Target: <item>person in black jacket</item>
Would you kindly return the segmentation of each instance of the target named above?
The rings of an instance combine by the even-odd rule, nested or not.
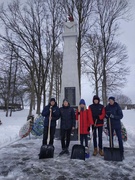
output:
[[[123,117],[122,109],[121,108],[117,102],[115,102],[115,97],[109,97],[109,103],[105,108],[106,111],[107,125],[109,133],[110,136],[110,129],[111,127],[111,134],[112,140],[110,142],[112,142],[112,147],[113,145],[113,139],[114,129],[118,138],[119,146],[123,160],[124,158],[124,151],[122,138],[121,129],[121,120]],[[110,121],[110,127],[109,125],[109,119]],[[111,143],[110,144],[111,147]]]
[[[75,112],[73,108],[71,107],[70,106],[70,105],[67,99],[64,99],[63,101],[63,105],[60,109],[61,125],[60,123],[61,139],[62,152],[61,150],[60,155],[65,154],[63,153],[69,154],[69,150],[68,150],[70,142],[71,131],[75,128],[76,119],[75,118]]]
[[[53,145],[54,140],[54,136],[56,127],[56,122],[59,118],[60,116],[59,106],[58,108],[57,103],[54,98],[51,98],[49,104],[46,106],[44,108],[42,112],[42,116],[44,116],[45,117],[44,122],[44,126],[43,141],[43,145],[47,145],[48,132],[48,128],[49,122],[50,114],[51,112],[51,118],[50,133],[50,140],[49,145]]]
[[[93,120],[93,124],[92,128],[93,134],[93,140],[94,150],[93,154],[95,157],[98,153],[98,151],[101,156],[103,156],[104,155],[102,147],[102,136],[103,128],[104,120],[103,122],[105,115],[105,109],[103,105],[101,104],[100,103],[100,98],[96,95],[94,95],[93,98],[93,105],[92,103],[89,107],[89,118]],[[97,142],[97,130],[98,132],[98,145]],[[98,149],[99,146],[99,151]]]

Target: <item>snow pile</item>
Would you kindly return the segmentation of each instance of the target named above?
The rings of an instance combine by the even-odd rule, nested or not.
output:
[[[134,119],[135,115],[135,110],[123,110],[124,116],[122,121],[127,128],[128,136],[128,141],[124,142],[125,152],[125,157],[124,161],[120,162],[104,161],[103,157],[97,155],[96,157],[92,156],[93,149],[93,145],[91,142],[90,151],[90,158],[84,161],[80,160],[76,160],[70,159],[70,156],[64,155],[61,157],[57,156],[61,150],[61,145],[59,140],[55,140],[54,147],[55,145],[55,151],[54,158],[48,159],[39,160],[38,155],[42,141],[42,136],[37,138],[34,136],[27,137],[19,140],[19,131],[22,126],[26,121],[28,113],[28,110],[24,110],[22,111],[14,112],[12,117],[5,117],[5,113],[1,112],[1,119],[3,124],[0,127],[0,146],[4,148],[0,148],[0,180],[54,180],[74,180],[92,180],[101,179],[112,180],[110,179],[120,180],[124,179],[131,180],[135,179],[135,155],[135,140],[134,142],[135,134],[135,123]],[[103,143],[108,146],[109,143],[105,134],[104,133],[103,139]],[[77,142],[72,141],[70,145],[70,153],[73,145],[77,143]],[[18,141],[13,143],[11,142],[18,140]],[[115,142],[117,145],[117,138]],[[8,144],[11,145],[4,146]]]

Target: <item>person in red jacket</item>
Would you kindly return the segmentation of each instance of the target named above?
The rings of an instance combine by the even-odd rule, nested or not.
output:
[[[103,105],[101,104],[100,103],[100,99],[96,94],[93,98],[93,104],[89,105],[89,113],[90,111],[89,115],[90,117],[88,118],[92,119],[94,125],[92,126],[93,138],[94,150],[93,154],[95,157],[98,153],[97,142],[97,130],[98,132],[98,141],[99,153],[102,157],[104,154],[102,148],[102,138],[103,126],[104,122],[103,120],[105,116],[105,109]]]
[[[88,139],[87,135],[89,134],[88,128],[88,126],[89,128],[92,123],[92,120],[90,123],[88,116],[88,111],[86,107],[86,104],[84,99],[81,99],[77,110],[76,113],[76,120],[78,120],[79,118],[80,122],[80,142],[82,146],[83,144],[84,139],[85,141],[85,147],[88,147]]]

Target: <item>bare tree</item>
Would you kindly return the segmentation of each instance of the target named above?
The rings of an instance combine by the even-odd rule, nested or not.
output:
[[[18,91],[17,76],[19,70],[18,65],[18,60],[16,56],[15,55],[14,51],[14,47],[6,44],[6,45],[2,47],[3,53],[4,55],[2,61],[3,59],[3,64],[1,70],[0,68],[1,76],[1,100],[2,98],[5,104],[6,110],[6,116],[8,116],[9,114],[9,109],[10,107],[10,116],[12,116],[12,111],[14,107],[15,101],[15,97]]]
[[[129,6],[128,5],[128,1],[126,0],[115,0],[117,1],[109,0],[96,0],[95,9],[95,23],[93,27],[92,25],[91,32],[87,35],[86,39],[87,47],[85,46],[87,48],[87,52],[84,53],[87,55],[87,60],[85,64],[87,67],[87,73],[90,72],[95,82],[94,83],[97,95],[101,90],[101,92],[104,106],[107,102],[107,96],[110,91],[113,91],[123,86],[126,80],[126,75],[128,74],[129,70],[126,66],[127,60],[127,56],[126,47],[117,42],[116,39],[118,32],[119,25],[118,24],[120,19],[124,19],[126,15],[128,15]]]
[[[114,95],[116,102],[117,102],[121,105],[125,105],[132,104],[132,100],[127,96],[123,94],[114,94]]]
[[[60,98],[59,100],[61,87],[61,82],[62,68],[63,54],[59,52],[57,52],[57,54],[55,56],[55,64],[54,68],[55,66],[54,71],[54,83],[55,81],[54,86],[54,90],[56,99],[58,103],[59,106]]]
[[[53,93],[54,79],[55,58],[56,54],[59,50],[60,36],[62,28],[61,7],[58,0],[53,1],[45,0],[47,1],[39,0],[31,0],[21,5],[17,0],[7,6],[8,14],[5,10],[4,6],[1,6],[1,14],[0,19],[4,26],[7,34],[1,34],[0,36],[1,42],[7,43],[13,46],[20,51],[15,51],[18,58],[22,65],[22,68],[25,73],[27,78],[26,78],[29,83],[30,84],[26,83],[29,90],[30,96],[30,106],[29,115],[31,115],[35,100],[37,105],[37,113],[40,114],[40,107],[42,100],[43,96],[43,104],[45,105],[47,99],[46,96],[49,91],[49,99]],[[50,83],[48,87],[48,81],[50,77]]]
[[[62,21],[62,8],[60,3],[59,0],[55,0],[53,1],[47,0],[49,14],[48,12],[48,19],[49,29],[48,34],[50,41],[50,56],[51,60],[50,69],[50,77],[49,94],[49,99],[50,99],[53,93],[54,79],[55,65],[58,63],[55,63],[55,62],[57,58],[58,46],[60,42],[60,36],[62,33],[63,22]],[[57,73],[59,74],[59,70]]]
[[[98,35],[94,34],[95,35],[90,35],[85,38],[86,39],[85,48],[85,54],[83,58],[84,58],[82,65],[82,73],[87,75],[87,76],[90,80],[91,84],[94,86],[94,90],[97,95],[99,95],[100,90],[101,86],[102,69],[102,61],[101,63],[102,57],[101,58],[102,53],[100,41],[98,37]]]
[[[1,9],[1,19],[6,29],[6,36],[2,35],[1,36],[1,40],[10,44],[11,44],[19,49],[19,54],[16,52],[24,67],[30,74],[32,84],[31,89],[32,96],[31,99],[35,98],[34,97],[34,93],[36,93],[37,99],[37,113],[41,112],[40,111],[40,107],[42,90],[42,77],[41,70],[43,63],[44,58],[43,57],[43,46],[41,36],[42,38],[42,30],[44,26],[43,21],[45,17],[44,9],[42,8],[44,4],[41,0],[37,0],[39,1],[29,1],[26,6],[22,8],[18,1],[12,3],[8,5],[8,12],[7,14],[2,6]],[[12,34],[12,39],[10,34]],[[31,107],[30,109],[30,114],[31,112]]]
[[[97,14],[97,21],[96,28],[99,30],[101,38],[102,38],[102,65],[103,63],[102,70],[103,75],[102,84],[102,96],[104,105],[106,105],[107,95],[107,74],[106,67],[109,61],[108,55],[110,51],[110,50],[114,44],[114,40],[116,36],[116,33],[118,29],[118,20],[122,18],[124,18],[125,14],[127,14],[128,8],[128,4],[127,0],[117,0],[115,1],[111,0],[107,1],[101,0],[96,0],[97,6],[96,12]]]
[[[126,47],[117,42],[114,42],[110,44],[109,43],[108,47],[106,67],[106,75],[107,77],[106,84],[107,82],[106,89],[107,94],[111,93],[118,90],[122,87],[124,87],[126,81],[126,77],[129,73],[129,69],[126,65],[127,61],[127,56]],[[103,71],[102,51],[102,45],[101,38],[100,38],[96,35],[89,35],[87,38],[87,43],[85,47],[87,50],[85,53],[85,58],[83,66],[83,73],[87,74],[88,77],[90,77],[92,85],[95,87],[95,92],[98,96],[99,93],[100,95],[102,91]]]

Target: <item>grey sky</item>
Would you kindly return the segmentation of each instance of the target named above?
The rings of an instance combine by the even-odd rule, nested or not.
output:
[[[119,41],[120,39],[121,43],[125,44],[127,48],[129,59],[128,66],[130,66],[130,74],[127,78],[127,82],[124,88],[121,89],[123,94],[124,94],[130,98],[135,105],[135,0],[128,0],[131,1],[131,8],[132,20],[127,22],[123,21],[120,25],[120,31],[121,35],[119,37]],[[90,87],[90,82],[88,82],[88,80],[83,78],[82,85],[82,99],[83,97],[86,101],[88,105],[89,104],[92,102],[92,98],[94,94],[92,93],[93,89],[93,88]],[[11,2],[11,0],[0,0],[0,3],[5,2]],[[20,1],[23,2],[24,0]]]

